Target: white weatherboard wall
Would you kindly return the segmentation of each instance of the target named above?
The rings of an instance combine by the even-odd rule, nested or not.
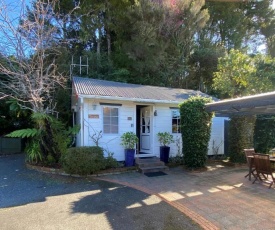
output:
[[[122,105],[114,105],[118,108],[119,114],[119,134],[102,134],[102,136],[99,140],[99,146],[105,148],[105,157],[110,153],[114,153],[113,157],[119,161],[124,161],[124,148],[120,145],[121,141],[120,138],[123,133],[131,131],[135,133],[136,131],[136,103],[131,102],[104,100],[90,99],[83,99],[83,103],[81,105],[81,100],[78,100],[78,107],[76,119],[77,123],[81,125],[81,130],[77,138],[77,146],[94,146],[95,144],[91,137],[93,135],[98,136],[99,132],[103,130],[103,107],[105,106],[99,103],[120,104]],[[174,139],[179,141],[171,144],[170,145],[170,156],[175,156],[182,151],[182,141],[181,134],[172,133],[172,109],[169,107],[178,107],[174,105],[169,105],[151,105],[152,138],[151,145],[152,153],[159,158],[159,150],[160,144],[157,137],[157,132],[169,132],[173,135]],[[216,154],[215,150],[219,149],[217,154],[224,154],[224,122],[225,118],[214,117],[212,122],[211,137],[209,143],[208,155],[212,155]],[[153,114],[156,109],[157,113],[157,117]],[[85,137],[83,141],[81,141],[81,136]],[[80,124],[82,120],[84,122]]]
[[[154,117],[155,120],[154,125],[154,131],[155,131],[153,135],[155,144],[154,147],[154,152],[157,157],[159,157],[160,148],[160,144],[158,140],[157,133],[160,132],[168,132],[172,134],[174,139],[174,140],[179,139],[180,143],[180,147],[177,147],[176,142],[169,145],[170,147],[170,156],[176,156],[178,152],[178,151],[182,152],[181,138],[181,134],[173,133],[172,132],[172,110],[169,106],[165,105],[161,105],[157,106],[154,107],[157,111],[157,116]]]
[[[95,144],[91,137],[95,134],[95,136],[98,136],[100,131],[103,131],[103,107],[107,105],[99,105],[102,103],[108,103],[121,104],[121,106],[114,105],[114,107],[118,108],[119,118],[119,134],[106,134],[102,133],[102,137],[99,140],[99,146],[104,148],[105,152],[104,152],[106,157],[110,153],[114,153],[113,157],[120,161],[124,161],[124,147],[120,144],[121,142],[120,138],[123,133],[131,131],[135,133],[136,129],[136,106],[131,102],[113,102],[100,100],[100,103],[96,100],[86,99],[84,101],[85,106],[84,107],[84,146],[94,146]],[[94,105],[97,107],[94,110]],[[112,106],[111,104],[107,106]]]
[[[228,119],[229,118],[219,117],[214,117],[212,121],[211,131],[211,135],[208,147],[208,155],[219,155],[224,154],[224,141],[225,143],[224,136],[224,121]]]
[[[177,156],[178,152],[182,153],[182,138],[180,133],[172,133],[172,109],[166,106],[156,106],[155,108],[158,114],[155,118],[154,116],[155,121],[155,125],[154,130],[155,130],[154,139],[155,139],[154,143],[156,143],[154,147],[154,152],[156,156],[159,156],[159,151],[160,143],[158,142],[157,133],[160,132],[169,132],[173,135],[175,142],[170,145],[170,156]],[[227,120],[227,118],[221,117],[214,117],[212,120],[211,135],[208,147],[208,155],[224,154],[224,120]]]

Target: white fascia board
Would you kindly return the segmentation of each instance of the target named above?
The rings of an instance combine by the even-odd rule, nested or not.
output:
[[[275,91],[271,92],[258,94],[247,96],[235,98],[230,99],[226,99],[214,102],[208,103],[206,104],[207,106],[225,104],[233,102],[245,102],[252,99],[261,100],[265,99],[264,98],[264,97],[273,96],[275,97]]]
[[[148,99],[132,98],[117,97],[107,96],[88,95],[87,95],[77,95],[82,98],[93,99],[103,99],[108,100],[123,101],[127,101],[139,103],[147,103],[164,104],[177,104],[177,105],[182,102],[177,101],[161,100]]]

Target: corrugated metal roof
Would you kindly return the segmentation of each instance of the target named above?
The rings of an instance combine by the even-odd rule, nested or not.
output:
[[[77,77],[73,77],[73,82],[77,95],[88,96],[102,96],[118,98],[127,98],[135,100],[138,99],[144,100],[143,99],[155,101],[158,100],[163,101],[180,102],[187,99],[191,96],[199,95],[204,96],[209,96],[199,91],[182,89],[151,86],[132,84],[117,82],[102,80],[87,78]]]

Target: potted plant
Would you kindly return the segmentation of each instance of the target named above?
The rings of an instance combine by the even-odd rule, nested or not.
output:
[[[134,160],[136,144],[137,144],[139,140],[135,133],[131,132],[125,132],[121,137],[121,144],[125,149],[125,166],[133,166],[134,164]]]
[[[173,137],[173,135],[168,132],[159,132],[158,134],[157,132],[158,140],[161,144],[160,149],[160,160],[164,162],[164,163],[168,163],[169,158],[170,148],[168,145],[174,142]]]

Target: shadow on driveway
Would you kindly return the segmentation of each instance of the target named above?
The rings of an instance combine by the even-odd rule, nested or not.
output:
[[[1,229],[110,229],[200,229],[200,227],[180,212],[167,204],[156,196],[147,194],[125,186],[103,181],[94,180],[90,178],[78,178],[48,174],[30,170],[25,167],[23,153],[18,155],[0,156],[0,209]]]

